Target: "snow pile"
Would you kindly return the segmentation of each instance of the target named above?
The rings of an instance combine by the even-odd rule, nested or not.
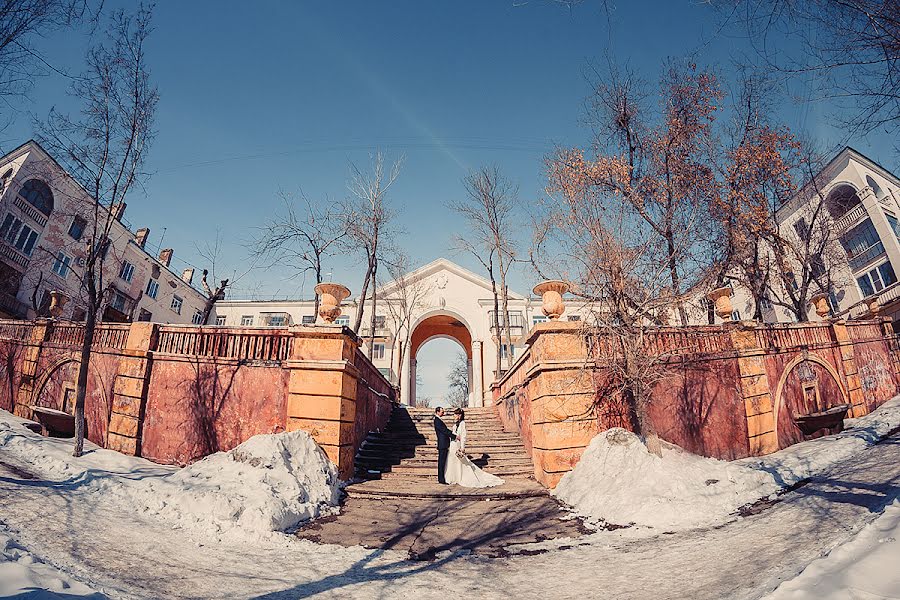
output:
[[[849,598],[896,598],[900,593],[900,506],[899,499],[886,508],[883,514],[859,532],[853,539],[831,551],[827,556],[813,562],[797,577],[780,585],[773,593],[767,596],[767,600],[843,600]]]
[[[25,597],[36,600],[46,598],[74,597],[105,598],[100,594],[95,592],[83,584],[69,577],[53,567],[41,561],[15,542],[4,530],[0,529],[0,598]]]
[[[211,526],[218,532],[238,526],[242,531],[262,533],[287,530],[304,521],[318,517],[325,509],[337,505],[339,497],[339,481],[336,468],[307,432],[296,431],[287,433],[257,435],[230,451],[213,454],[164,478],[143,480],[125,489],[131,500],[143,510],[175,521],[187,528]]]
[[[803,479],[819,474],[857,454],[874,444],[900,425],[900,395],[885,403],[870,415],[845,421],[847,428],[844,432],[801,443],[763,457],[755,457],[729,462],[694,455],[664,441],[663,458],[650,454],[637,435],[617,427],[600,433],[592,441],[573,470],[562,478],[553,494],[590,522],[597,524],[636,525],[671,531],[714,525],[733,519],[738,508],[781,491]]]
[[[28,430],[22,424],[23,420],[0,410],[0,448],[43,477],[61,482],[68,487],[101,491],[116,496],[136,507],[138,511],[172,520],[177,527],[215,534],[227,531],[240,535],[282,531],[325,513],[338,504],[340,485],[336,468],[308,433],[300,431],[255,436],[230,451],[216,453],[182,469],[102,449],[85,441],[86,456],[80,459],[71,457],[72,440],[43,437]]]
[[[613,428],[596,435],[574,469],[563,477],[553,494],[591,522],[623,525],[636,524],[670,531],[704,526],[725,519],[739,507],[779,490],[771,475],[744,466],[690,454],[673,445],[665,444],[662,458],[649,453],[639,437],[622,428]]]

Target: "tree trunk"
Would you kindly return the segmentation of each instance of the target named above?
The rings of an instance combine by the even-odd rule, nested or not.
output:
[[[677,298],[676,302],[676,306],[682,326],[686,326],[688,322],[687,314],[680,296],[680,278],[678,274],[674,240],[671,232],[669,232],[666,237],[668,256],[668,264],[672,286],[672,293]]]
[[[372,295],[371,306],[370,329],[368,348],[368,357],[371,363],[373,359],[375,333],[376,319],[377,296],[376,291],[376,276],[378,263],[376,261],[372,269],[371,275]]]
[[[362,289],[360,295],[355,322],[353,330],[355,334],[358,334],[361,327],[366,300],[369,285],[372,274],[373,264],[372,258],[370,255]]]
[[[499,380],[502,367],[502,355],[501,350],[502,340],[499,323],[499,313],[500,309],[499,302],[499,297],[495,280],[492,272],[490,272],[490,276],[492,288],[494,311],[493,327],[492,328],[497,341],[496,356],[496,363],[495,380]]]
[[[74,414],[75,420],[75,442],[73,452],[73,457],[79,457],[83,454],[84,436],[84,417],[87,381],[89,372],[89,363],[91,354],[92,344],[96,326],[97,307],[95,290],[89,289],[88,309],[86,317],[84,337],[80,353],[80,361],[76,389],[76,398]],[[95,287],[89,282],[88,288]]]
[[[321,274],[321,262],[317,259],[315,270],[316,285],[322,283]],[[318,316],[320,304],[320,298],[318,293],[315,293],[314,304],[314,314],[313,312],[314,319],[318,319]]]
[[[502,309],[504,314],[503,327],[503,332],[507,349],[507,368],[511,369],[514,359],[513,347],[511,340],[511,330],[509,320],[510,318],[508,308],[508,290],[505,278],[506,275],[504,262],[502,256],[500,258],[500,277]]]

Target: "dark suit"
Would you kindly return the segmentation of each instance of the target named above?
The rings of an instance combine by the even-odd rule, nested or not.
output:
[[[438,482],[443,484],[446,483],[445,476],[446,465],[449,452],[449,447],[451,440],[455,439],[456,437],[439,417],[435,414],[434,421],[434,426],[437,438],[438,458]]]

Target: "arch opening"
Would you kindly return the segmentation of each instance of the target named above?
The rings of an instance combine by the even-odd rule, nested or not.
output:
[[[417,392],[416,388],[417,372],[417,360],[420,350],[427,344],[433,340],[447,339],[457,343],[466,356],[468,375],[468,404],[472,405],[473,387],[473,341],[471,331],[465,322],[458,316],[448,313],[439,313],[424,318],[415,325],[410,340],[409,355],[410,367],[407,372],[405,385],[409,391],[408,398],[409,405],[417,406]],[[449,365],[455,356],[448,353],[445,364]]]

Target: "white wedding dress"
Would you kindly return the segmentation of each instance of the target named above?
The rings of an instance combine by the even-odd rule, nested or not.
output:
[[[503,480],[493,474],[487,473],[475,465],[465,454],[467,432],[465,422],[464,420],[454,427],[453,432],[457,438],[450,443],[445,474],[446,480],[449,484],[457,484],[465,487],[476,488],[492,487],[503,484]]]

